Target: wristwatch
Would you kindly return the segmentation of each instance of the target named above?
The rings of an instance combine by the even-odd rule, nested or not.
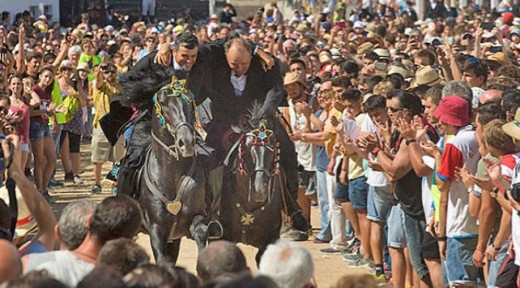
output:
[[[491,245],[495,251],[498,251],[502,248],[500,246],[498,247],[494,245],[496,244],[492,243],[491,244]]]

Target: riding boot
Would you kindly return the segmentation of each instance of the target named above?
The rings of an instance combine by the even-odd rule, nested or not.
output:
[[[220,208],[222,192],[222,186],[224,174],[224,170],[225,166],[222,165],[210,171],[208,177],[209,187],[212,195],[211,200],[212,198],[210,209],[210,221],[208,224],[208,239],[218,239],[222,238],[223,234],[223,228],[221,224],[218,219],[220,212]]]

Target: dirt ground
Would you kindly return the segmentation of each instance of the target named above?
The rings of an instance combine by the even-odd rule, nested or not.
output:
[[[93,165],[90,162],[90,145],[84,142],[81,147],[82,165],[83,170],[80,176],[83,180],[82,185],[75,185],[71,183],[67,183],[62,187],[55,188],[52,195],[56,197],[56,203],[52,206],[58,218],[61,211],[66,204],[72,201],[85,198],[89,198],[98,202],[107,197],[112,195],[109,188],[103,186],[103,192],[99,194],[91,194],[90,189],[94,183]],[[314,262],[316,283],[321,287],[329,287],[337,281],[342,275],[351,274],[367,273],[366,268],[349,268],[346,263],[342,261],[342,255],[323,255],[319,250],[324,248],[328,248],[328,244],[315,244],[312,242],[313,236],[308,241],[298,242],[310,250]],[[195,267],[197,258],[197,248],[194,241],[187,239],[183,239],[181,246],[179,259],[177,265],[184,267],[192,273],[196,273]],[[246,257],[249,267],[256,272],[256,264],[254,259],[256,254],[257,249],[251,246],[239,244]],[[319,226],[319,210],[316,206],[311,209],[311,220],[314,234],[316,234]],[[139,234],[137,241],[149,254],[153,259],[148,235],[143,234]],[[59,162],[58,165],[58,170],[56,178],[61,181],[63,178],[63,171]],[[103,176],[110,170],[110,163],[105,163]]]

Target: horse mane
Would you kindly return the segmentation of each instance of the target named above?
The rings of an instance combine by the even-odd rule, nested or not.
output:
[[[263,111],[262,107],[263,108],[262,104],[257,101],[256,100],[251,108],[250,108],[242,115],[241,116],[239,120],[238,127],[243,133],[250,131],[258,127],[260,123],[264,118]]]
[[[124,97],[123,103],[128,106],[135,105],[150,105],[151,103],[152,96],[162,88],[171,82],[171,78],[174,74],[174,70],[170,67],[163,69],[151,69],[144,71],[140,71],[133,77],[127,73],[123,75],[120,81],[121,92]]]

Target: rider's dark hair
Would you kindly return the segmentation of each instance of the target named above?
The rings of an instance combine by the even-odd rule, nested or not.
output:
[[[96,237],[99,242],[103,244],[110,240],[123,237],[126,238],[132,238],[137,234],[139,227],[140,229],[142,219],[140,209],[136,201],[127,196],[122,195],[117,197],[109,197],[102,201],[97,207],[93,215],[89,230],[90,236]]]
[[[183,47],[191,50],[197,47],[198,47],[198,39],[193,33],[187,32],[183,32],[176,37],[174,44],[174,48],[177,49],[180,47]]]
[[[386,108],[386,99],[384,96],[380,95],[372,95],[365,101],[364,106],[365,111],[368,112],[372,111],[376,109],[381,108],[383,109]]]

